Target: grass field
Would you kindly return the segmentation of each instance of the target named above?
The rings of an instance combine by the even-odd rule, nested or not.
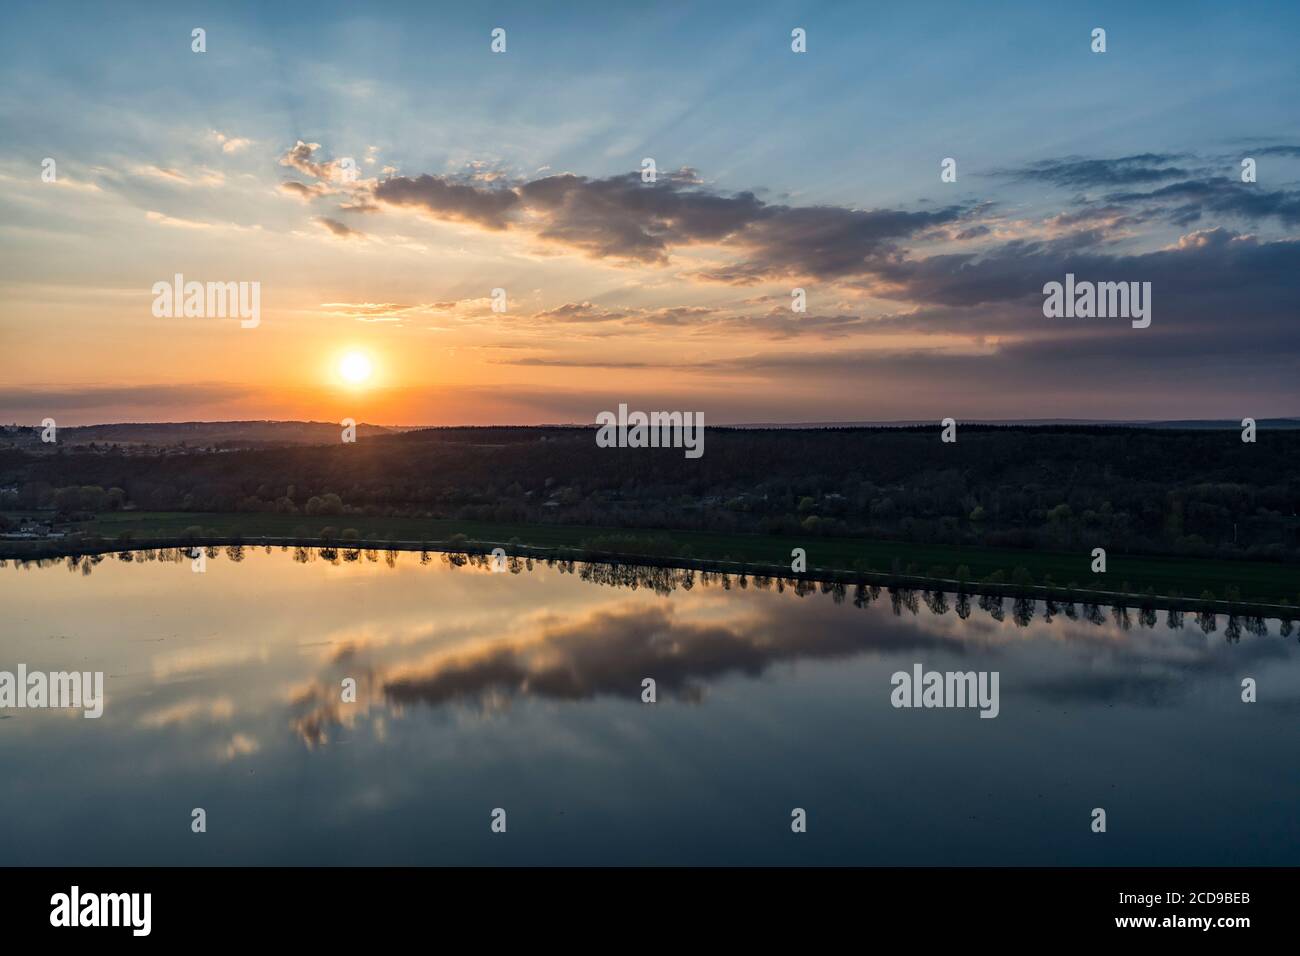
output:
[[[460,534],[470,541],[495,544],[517,543],[542,548],[577,548],[598,538],[619,538],[618,552],[636,554],[639,542],[657,548],[643,553],[659,557],[675,554],[705,560],[725,560],[789,566],[793,547],[806,549],[808,569],[875,571],[953,577],[961,565],[969,569],[969,581],[979,582],[1000,571],[1009,582],[1018,567],[1025,570],[1034,584],[1076,585],[1085,588],[1140,594],[1148,589],[1160,595],[1198,598],[1207,590],[1219,599],[1300,604],[1300,566],[1291,564],[1109,554],[1105,576],[1090,573],[1091,554],[998,549],[813,536],[789,537],[605,528],[562,525],[516,525],[433,519],[344,516],[314,517],[275,514],[107,512],[82,527],[111,541],[128,532],[138,537],[177,537],[194,525],[224,535],[289,537],[303,532],[314,537],[326,528],[354,529],[363,540],[439,543]]]

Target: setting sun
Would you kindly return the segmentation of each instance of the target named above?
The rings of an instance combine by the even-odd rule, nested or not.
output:
[[[359,352],[348,352],[340,361],[338,369],[341,376],[346,382],[356,385],[363,384],[372,376],[372,364],[368,356]]]

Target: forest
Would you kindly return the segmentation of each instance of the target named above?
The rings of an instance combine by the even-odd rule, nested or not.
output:
[[[937,427],[765,429],[711,427],[705,456],[690,460],[674,449],[598,447],[591,427],[436,428],[364,435],[354,443],[179,449],[117,444],[0,448],[0,522],[37,510],[63,517],[119,510],[333,516],[439,518],[467,521],[809,536],[844,536],[934,544],[1057,550],[1105,548],[1126,553],[1290,561],[1300,558],[1300,430],[1261,430],[1252,444],[1235,431],[1103,426],[966,426],[959,427],[957,442],[944,443]]]

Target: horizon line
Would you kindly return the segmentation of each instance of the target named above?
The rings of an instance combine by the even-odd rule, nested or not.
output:
[[[1241,428],[1241,420],[1229,418],[1191,418],[1185,419],[1159,418],[1120,419],[1080,418],[971,418],[955,420],[959,424],[973,425],[1042,426],[1070,425],[1093,426],[1120,426],[1209,424]],[[707,427],[767,429],[911,427],[942,424],[942,421],[927,419],[894,419],[882,420],[850,419],[846,420],[807,420],[788,422],[757,421],[719,422]],[[173,421],[167,420],[114,421],[58,426],[60,430],[203,425],[309,425],[337,427],[338,422],[310,419],[190,419]],[[398,431],[509,428],[595,428],[597,422],[540,422],[536,423],[498,422],[486,424],[455,423],[451,424],[385,424],[361,421],[356,426]],[[1294,422],[1300,428],[1300,414],[1268,416],[1254,419],[1257,423],[1276,422]],[[30,424],[11,422],[0,425],[5,430],[42,428],[41,422]]]

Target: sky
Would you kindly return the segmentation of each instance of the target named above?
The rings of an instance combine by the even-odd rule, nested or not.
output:
[[[1075,418],[1128,420],[1300,415],[1300,108],[1300,7],[1292,3],[526,4],[52,4],[9,2],[0,41],[0,421],[25,423],[344,418],[391,425],[586,422],[615,407],[703,412],[707,423]],[[1076,280],[1150,284],[1150,326],[1136,329],[1128,317],[1046,317],[1044,285]],[[185,281],[259,284],[257,325],[233,317],[160,314],[155,284]],[[806,31],[806,53],[791,50],[794,29]],[[1106,52],[1093,52],[1093,29],[1105,29]],[[1254,159],[1255,182],[1241,181],[1245,158]],[[505,30],[505,52],[492,51],[495,28]]]

